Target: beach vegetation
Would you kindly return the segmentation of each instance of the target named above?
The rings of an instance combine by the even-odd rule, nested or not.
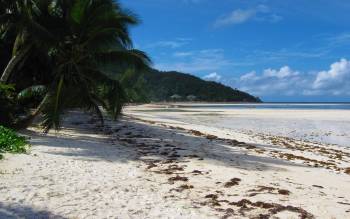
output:
[[[12,153],[24,153],[26,152],[28,143],[27,142],[25,138],[26,137],[20,136],[15,132],[12,130],[2,126],[0,126],[0,158],[2,158],[2,154],[7,152]]]
[[[15,108],[15,92],[14,94],[15,89],[13,85],[8,85],[0,83],[0,124],[4,125],[5,126],[9,126],[13,123],[15,118],[14,114]]]
[[[134,49],[128,28],[139,23],[137,16],[130,11],[123,8],[118,2],[111,0],[27,0],[5,0],[0,3],[1,14],[0,25],[1,46],[5,50],[1,51],[1,81],[5,89],[14,91],[6,86],[13,83],[18,101],[12,102],[9,94],[4,95],[9,108],[13,104],[18,104],[30,110],[24,110],[25,114],[20,117],[13,126],[19,128],[23,128],[31,124],[37,115],[42,114],[42,126],[46,132],[52,128],[59,129],[64,112],[73,108],[80,108],[95,113],[103,123],[103,115],[102,108],[115,119],[120,115],[123,105],[127,102],[126,93],[118,79],[129,69],[139,70],[148,68],[151,61],[147,55],[142,51]],[[8,120],[12,120],[10,115],[7,115]]]

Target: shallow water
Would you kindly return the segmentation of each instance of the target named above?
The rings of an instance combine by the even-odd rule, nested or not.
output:
[[[245,117],[243,118],[237,117],[231,118],[227,116],[205,116],[205,119],[201,116],[192,116],[181,119],[180,120],[193,123],[195,124],[208,125],[219,128],[231,129],[240,132],[246,132],[251,131],[255,133],[259,133],[282,136],[312,141],[321,142],[319,143],[336,144],[342,146],[350,147],[350,123],[346,121],[329,121],[310,119],[295,119],[273,118],[249,118]]]
[[[170,110],[164,109],[163,113],[156,115],[163,118],[176,120],[188,123],[209,126],[219,128],[224,128],[246,133],[251,131],[257,133],[282,136],[328,144],[336,144],[342,146],[350,147],[350,104],[194,104],[190,105],[179,105],[176,113]],[[192,113],[186,113],[192,110]],[[186,111],[181,112],[184,108]]]
[[[203,104],[183,105],[179,105],[183,108],[186,108],[191,107],[189,108],[203,109],[207,108],[208,109],[218,109],[216,110],[225,109],[284,109],[299,110],[297,109],[303,110],[308,109],[313,110],[317,109],[324,110],[350,110],[350,103],[259,103],[255,104]]]

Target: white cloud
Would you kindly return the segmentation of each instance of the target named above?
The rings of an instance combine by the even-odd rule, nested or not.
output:
[[[188,73],[193,73],[203,71],[215,71],[224,67],[231,66],[236,64],[229,60],[224,56],[224,51],[221,49],[205,49],[207,50],[192,51],[192,55],[186,54],[181,54],[187,56],[176,56],[177,59],[170,62],[158,62],[155,67],[161,70],[173,70],[180,71]]]
[[[152,48],[165,47],[173,49],[179,48],[188,44],[192,41],[192,39],[186,38],[175,38],[177,39],[166,41],[159,41],[145,46],[146,49]]]
[[[228,15],[220,18],[215,22],[215,26],[217,27],[222,26],[233,24],[238,24],[243,23],[247,21],[256,15],[256,11],[254,10],[245,10],[237,9],[239,10],[235,10]]]
[[[240,81],[245,81],[254,80],[258,79],[258,78],[255,71],[253,71],[248,73],[244,75],[243,75],[240,77]]]
[[[224,68],[238,66],[250,66],[255,63],[249,62],[235,62],[232,60],[227,58],[224,53],[224,49],[206,49],[202,50],[197,50],[186,52],[177,52],[173,54],[174,59],[169,61],[163,62],[158,61],[154,68],[165,71],[170,71],[174,70],[189,73],[212,72],[220,70]]]
[[[269,7],[268,7],[264,5],[260,5],[256,7],[248,9],[238,9],[231,12],[230,14],[222,16],[215,21],[214,26],[215,27],[220,27],[230,25],[235,25],[247,22],[248,21],[254,19],[264,21],[277,22],[283,19],[282,17],[276,14],[271,13]]]
[[[175,52],[173,55],[176,57],[187,57],[192,55],[194,53],[192,52]]]
[[[266,95],[291,96],[292,95],[307,95],[311,96],[318,95],[350,95],[350,61],[342,58],[340,61],[333,63],[328,71],[320,71],[315,73],[311,72],[303,73],[293,70],[289,66],[285,66],[279,69],[265,69],[259,75],[254,71],[248,73],[241,76],[237,79],[233,79],[230,85],[259,96]]]
[[[321,90],[329,90],[333,92],[335,94],[339,93],[339,91],[342,93],[350,93],[350,62],[345,59],[342,59],[338,62],[336,62],[331,65],[329,70],[327,71],[322,71],[318,73],[316,78],[313,84],[313,88],[316,89]]]
[[[328,42],[330,46],[340,46],[349,45],[350,43],[350,33],[346,32],[348,33],[343,33],[326,38],[326,39]]]
[[[299,72],[295,72],[291,70],[289,66],[285,66],[280,69],[281,70],[268,69],[264,70],[263,75],[267,77],[276,77],[280,79],[299,75]]]
[[[255,95],[264,95],[279,94],[290,95],[294,94],[287,88],[298,86],[301,79],[299,76],[299,72],[292,70],[289,66],[285,66],[279,69],[266,69],[260,74],[258,74],[254,71],[248,73],[241,76],[240,78],[233,81],[233,85],[238,88],[251,93]]]
[[[215,82],[221,81],[219,80],[223,77],[222,76],[215,72],[211,73],[203,77],[203,79],[210,81],[217,81]]]

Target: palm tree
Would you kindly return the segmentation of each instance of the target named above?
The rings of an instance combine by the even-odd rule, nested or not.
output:
[[[22,54],[27,46],[31,45],[31,49],[40,50],[40,58],[50,63],[51,68],[48,73],[50,81],[43,84],[35,84],[21,92],[22,97],[27,92],[35,90],[39,87],[45,94],[41,102],[33,112],[23,120],[21,126],[29,124],[39,113],[43,114],[43,125],[46,131],[53,127],[57,129],[60,127],[61,115],[68,109],[78,107],[95,112],[104,121],[99,105],[115,118],[119,115],[125,98],[119,82],[114,79],[116,74],[121,73],[131,67],[140,68],[147,67],[151,60],[141,51],[132,48],[132,42],[129,36],[128,27],[137,24],[138,20],[135,15],[121,7],[119,3],[112,0],[28,0],[27,4],[18,6],[31,7],[23,18],[28,19],[22,29],[18,30],[18,34],[25,32],[25,39],[19,42]],[[15,67],[8,68],[19,64],[10,64],[11,60],[2,76],[8,81],[10,75],[16,73]],[[28,44],[28,38],[32,43]],[[12,77],[16,79],[16,75],[12,75]]]
[[[6,67],[1,75],[0,82],[7,82],[17,66],[23,63],[26,57],[30,52],[31,49],[33,49],[33,44],[30,38],[30,33],[43,32],[42,27],[37,23],[33,19],[33,14],[35,11],[35,5],[34,0],[3,0],[0,4],[0,10],[1,14],[0,19],[0,31],[3,35],[10,34],[15,34],[12,51],[12,56]]]

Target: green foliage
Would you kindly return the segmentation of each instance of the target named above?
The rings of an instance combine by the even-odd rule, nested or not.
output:
[[[162,72],[155,70],[150,70],[152,71],[145,72],[143,77],[144,81],[144,87],[143,91],[147,91],[147,98],[151,101],[167,101],[171,100],[170,97],[176,94],[182,97],[181,101],[187,101],[186,97],[190,95],[195,96],[197,101],[218,102],[261,102],[261,100],[247,93],[223,85],[215,82],[205,81],[197,77],[187,74],[176,72]]]
[[[150,60],[144,52],[132,48],[132,41],[129,35],[129,26],[139,23],[137,17],[129,11],[122,8],[118,2],[113,0],[33,0],[29,1],[17,0],[8,0],[0,3],[0,10],[4,14],[0,20],[0,26],[6,37],[12,39],[3,47],[14,44],[12,50],[14,56],[7,58],[9,61],[2,75],[2,81],[14,83],[19,92],[18,99],[22,104],[31,107],[30,103],[35,103],[35,110],[24,119],[24,124],[28,124],[40,112],[43,116],[43,125],[45,132],[52,128],[59,129],[61,118],[65,111],[74,108],[79,108],[95,112],[103,120],[100,105],[115,118],[119,115],[126,100],[123,88],[116,79],[118,74],[130,68],[140,69],[146,67],[150,64]],[[6,33],[12,33],[9,37]]]
[[[124,93],[125,98],[127,102],[135,102],[142,103],[149,102],[145,87],[146,87],[146,82],[144,79],[144,75],[137,72],[133,69],[128,69],[119,79],[121,86],[123,87]]]
[[[9,152],[12,153],[24,153],[26,152],[26,148],[27,142],[24,136],[19,136],[13,131],[9,129],[2,126],[0,126],[0,159],[2,158],[1,153]]]
[[[35,85],[26,88],[21,91],[18,92],[17,96],[17,100],[20,105],[27,107],[35,107],[44,97],[47,91],[47,90],[46,86],[42,85]]]
[[[0,84],[0,124],[7,126],[11,126],[13,124],[14,120],[15,103],[14,98],[14,90],[15,90],[13,85],[8,85],[1,83]]]

